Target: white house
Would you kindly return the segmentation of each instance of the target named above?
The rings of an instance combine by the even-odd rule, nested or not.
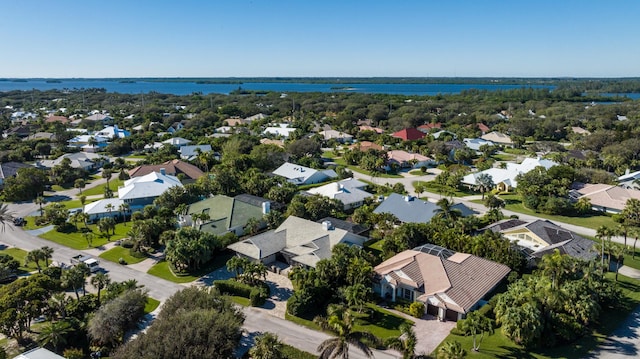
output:
[[[288,181],[297,185],[304,185],[324,182],[330,179],[336,178],[339,176],[332,170],[318,170],[303,166],[287,162],[271,173],[286,178]]]
[[[364,191],[367,186],[367,184],[351,178],[337,182],[329,183],[322,186],[313,188],[308,190],[307,193],[321,195],[329,198],[338,200],[342,202],[345,210],[356,208],[362,206],[365,200],[373,196],[371,193]]]
[[[161,142],[164,144],[172,145],[176,147],[181,147],[187,145],[193,141],[186,139],[185,139],[181,137],[175,137]]]
[[[121,138],[125,138],[130,136],[131,135],[129,131],[122,129],[121,129],[117,127],[119,126],[116,125],[112,126],[107,126],[103,129],[95,134],[96,136],[100,136],[105,137],[110,139]]]
[[[289,128],[289,124],[285,123],[281,123],[276,126],[268,127],[263,131],[263,134],[269,134],[286,138],[288,138],[290,134],[296,130],[296,128],[290,127]]]
[[[485,140],[481,138],[466,138],[464,139],[463,140],[464,144],[470,149],[471,149],[477,152],[480,151],[480,147],[484,145],[493,146],[495,144],[491,141]]]
[[[558,164],[556,162],[539,158],[527,158],[520,164],[508,163],[506,168],[493,168],[463,176],[462,183],[470,187],[478,186],[477,179],[481,174],[486,174],[490,176],[494,184],[499,191],[508,191],[517,187],[517,182],[516,177],[520,174],[527,173],[537,167],[541,166],[548,169]]]

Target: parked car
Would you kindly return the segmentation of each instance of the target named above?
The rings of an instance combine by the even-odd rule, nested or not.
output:
[[[17,226],[23,226],[25,223],[24,218],[20,217],[15,217],[13,221],[13,224]]]

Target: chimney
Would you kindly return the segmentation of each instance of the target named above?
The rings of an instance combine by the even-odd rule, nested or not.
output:
[[[270,211],[270,202],[268,201],[266,201],[262,203],[262,214],[265,215],[269,213]]]
[[[166,171],[165,168],[160,168],[160,172],[162,175],[166,175]]]
[[[324,221],[323,220],[322,225],[323,230],[328,231],[333,229],[333,227],[330,221]]]
[[[408,195],[406,195],[405,197],[404,195],[404,199],[406,202],[410,202],[412,200],[412,196]]]

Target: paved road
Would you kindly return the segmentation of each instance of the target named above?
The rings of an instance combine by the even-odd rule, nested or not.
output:
[[[252,339],[260,333],[266,331],[278,334],[278,336],[283,342],[310,353],[317,354],[316,350],[319,344],[330,337],[330,336],[322,332],[315,331],[286,320],[267,314],[262,310],[254,308],[245,308],[246,318],[244,325],[246,333],[246,338]],[[384,351],[374,350],[374,357],[377,359],[394,359],[400,357],[399,353],[392,351]],[[365,359],[366,357],[362,352],[352,346],[348,357],[355,359]]]

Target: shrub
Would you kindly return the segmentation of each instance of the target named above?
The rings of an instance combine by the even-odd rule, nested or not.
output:
[[[121,240],[120,245],[121,247],[130,249],[133,248],[134,244],[134,243],[131,239]]]
[[[77,228],[72,224],[68,222],[64,222],[64,223],[57,225],[56,224],[54,228],[57,232],[64,233],[72,233],[77,231]]]
[[[425,305],[419,302],[413,302],[409,307],[409,314],[414,317],[418,318],[422,318],[424,316],[425,312]]]
[[[255,307],[263,305],[268,297],[268,293],[269,291],[267,286],[266,290],[264,286],[263,285],[262,287],[252,289],[249,297],[251,305]]]
[[[238,296],[246,298],[250,298],[252,287],[234,280],[218,280],[214,282],[214,287],[218,289],[221,294],[232,295]]]
[[[124,257],[123,259],[122,257],[118,259],[118,263],[122,265],[126,265],[127,263],[125,259],[124,261]]]

